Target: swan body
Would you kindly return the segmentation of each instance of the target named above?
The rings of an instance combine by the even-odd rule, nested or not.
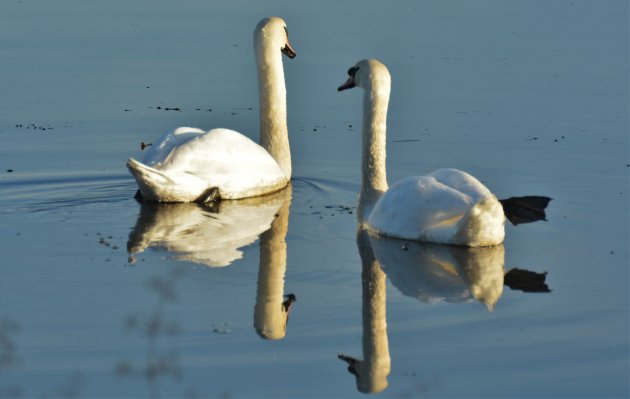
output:
[[[380,197],[369,216],[367,226],[374,232],[388,236],[427,242],[472,246],[484,246],[500,244],[504,238],[504,226],[505,218],[501,204],[487,188],[471,175],[456,169],[439,169],[425,176],[408,177],[397,182]]]
[[[286,93],[281,52],[292,58],[296,55],[289,43],[285,22],[276,16],[261,20],[254,32],[254,46],[258,71],[260,102],[260,145],[240,133],[223,128],[206,131],[196,128],[180,127],[165,135],[158,141],[154,143],[142,162],[129,158],[127,165],[138,184],[143,200],[158,202],[203,202],[211,198],[238,199],[264,195],[284,188],[291,179],[291,161],[286,118]]]
[[[259,145],[240,133],[226,129],[213,129],[205,133],[199,129],[179,128],[165,136],[147,152],[143,164],[130,158],[128,165],[138,184],[145,200],[160,202],[203,202],[203,197],[209,188],[218,188],[222,199],[237,199],[258,196],[281,189],[287,185],[288,180],[276,161]]]
[[[358,217],[362,226],[375,233],[404,239],[465,246],[491,246],[501,244],[504,239],[505,215],[500,202],[484,185],[471,175],[455,169],[439,169],[427,175],[405,178],[389,188],[387,183],[385,159],[386,121],[391,83],[391,79],[386,66],[376,60],[362,60],[347,72],[350,76],[347,82],[339,87],[339,91],[355,87],[364,88],[363,114],[362,186],[359,198]]]

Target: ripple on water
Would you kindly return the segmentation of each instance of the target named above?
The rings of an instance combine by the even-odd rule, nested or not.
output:
[[[71,174],[36,174],[38,175],[22,176],[1,183],[2,189],[0,193],[0,213],[29,212],[43,212],[52,211],[64,208],[81,206],[102,203],[117,203],[128,200],[133,197],[136,189],[135,183],[131,177],[125,174],[85,174],[81,175]]]

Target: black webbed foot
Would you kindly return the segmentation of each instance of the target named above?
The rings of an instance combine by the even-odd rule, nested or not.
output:
[[[522,269],[514,268],[507,272],[504,277],[504,284],[511,288],[513,290],[520,290],[524,292],[551,292],[546,282],[546,278],[547,272],[539,273]]]
[[[135,194],[133,198],[138,202],[141,203],[145,202],[142,194],[140,190],[138,189]]]
[[[503,200],[499,200],[503,207],[504,213],[507,219],[514,225],[534,222],[542,220],[546,221],[546,215],[545,210],[552,198],[541,196],[525,196],[523,197],[513,197]]]

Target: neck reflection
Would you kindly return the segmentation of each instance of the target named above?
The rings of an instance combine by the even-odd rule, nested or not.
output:
[[[256,300],[254,311],[254,327],[259,336],[265,339],[272,340],[283,339],[286,335],[289,313],[293,303],[296,299],[295,295],[291,294],[284,295],[284,280],[287,262],[287,249],[286,238],[289,220],[289,212],[291,201],[291,186],[289,185],[285,199],[279,208],[269,229],[260,235],[260,258],[257,287]]]
[[[363,335],[362,341],[363,353],[363,361],[343,354],[337,356],[348,364],[348,371],[356,376],[357,390],[364,393],[377,393],[386,389],[388,385],[388,378],[391,366],[387,333],[386,308],[386,276],[374,254],[367,231],[360,228],[357,233],[357,242],[362,264],[362,313]]]

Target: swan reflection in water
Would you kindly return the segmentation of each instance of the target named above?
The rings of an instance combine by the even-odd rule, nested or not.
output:
[[[493,310],[502,293],[504,285],[526,292],[550,292],[545,282],[546,273],[538,273],[514,268],[505,274],[504,267],[504,245],[471,248],[412,242],[388,237],[371,235],[365,230],[360,229],[357,233],[357,243],[362,264],[362,281],[363,361],[341,353],[338,357],[348,364],[348,371],[356,376],[357,390],[364,393],[377,393],[387,389],[391,364],[388,344],[386,314],[386,275],[401,293],[426,303],[447,302],[458,303],[476,300],[486,305],[489,310]]]
[[[171,253],[174,259],[188,261],[212,267],[224,267],[241,258],[243,254],[240,248],[255,242],[262,233],[269,229],[282,204],[291,198],[291,189],[290,187],[269,195],[241,200],[223,201],[216,203],[201,204],[193,203],[142,203],[136,225],[130,234],[127,246],[131,264],[135,262],[137,255],[151,247]]]
[[[127,244],[131,263],[138,254],[151,247],[162,249],[172,254],[175,259],[188,261],[212,267],[224,267],[243,256],[241,248],[254,242],[260,237],[260,259],[254,319],[254,329],[262,338],[272,340],[282,339],[286,334],[289,313],[296,298],[294,294],[284,295],[284,278],[286,270],[287,252],[286,240],[292,192],[292,188],[290,184],[284,189],[271,195],[236,201],[224,201],[214,204],[176,203],[170,204],[142,203],[139,217]]]
[[[486,305],[491,312],[502,295],[504,285],[526,292],[550,292],[545,282],[546,273],[538,273],[515,268],[506,273],[504,268],[505,250],[503,244],[489,247],[465,247],[406,241],[394,238],[370,235],[370,242],[381,266],[395,287],[403,294],[417,299],[428,304],[441,302],[458,303],[475,300]]]

